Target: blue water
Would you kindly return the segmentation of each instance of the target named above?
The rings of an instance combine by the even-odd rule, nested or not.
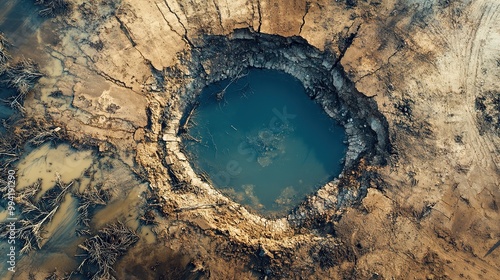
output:
[[[248,70],[247,75],[231,83],[227,80],[207,86],[200,96],[200,105],[194,112],[190,120],[191,125],[184,143],[189,156],[196,170],[208,176],[215,186],[237,201],[265,213],[276,213],[289,210],[295,206],[306,196],[340,174],[343,166],[342,161],[346,151],[344,128],[328,117],[319,105],[309,99],[301,82],[292,76],[280,71],[257,69]],[[222,96],[217,94],[230,84]]]

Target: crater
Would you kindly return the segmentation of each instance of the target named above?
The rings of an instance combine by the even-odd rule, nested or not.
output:
[[[302,37],[284,37],[254,32],[249,29],[240,29],[227,36],[204,35],[193,41],[193,49],[180,57],[181,64],[164,70],[165,80],[161,86],[169,87],[169,81],[183,81],[184,86],[179,88],[176,103],[168,104],[165,111],[163,135],[167,157],[166,164],[172,178],[174,191],[195,191],[203,182],[213,189],[222,188],[225,195],[252,208],[269,210],[283,214],[299,204],[308,193],[310,197],[324,186],[338,186],[344,179],[346,173],[359,168],[361,162],[365,165],[385,165],[390,147],[387,131],[387,122],[379,111],[375,102],[357,90],[345,74],[336,55],[328,51],[322,51],[310,45]],[[292,115],[294,110],[302,110],[301,129],[292,125],[285,127],[276,134],[268,133],[269,143],[263,143],[259,130],[265,131],[274,110],[282,113],[285,108]],[[368,186],[355,185],[356,191],[349,191],[349,184],[344,184],[343,191],[331,191],[332,209],[338,209],[356,202],[365,197]],[[299,139],[307,135],[309,142],[300,147]],[[301,175],[310,177],[301,181],[304,186],[299,192],[296,187],[300,185]],[[313,155],[309,160],[316,158],[316,162],[307,162],[309,149]],[[293,156],[299,157],[294,163],[290,162]],[[304,91],[300,93],[286,93],[286,91]],[[277,169],[269,168],[275,164]],[[282,157],[283,163],[277,157]]]
[[[264,213],[276,213],[288,211],[307,195],[338,176],[342,169],[342,161],[346,150],[344,129],[325,113],[319,105],[309,100],[301,83],[292,76],[281,71],[249,68],[233,78],[214,83],[204,88],[197,104],[190,113],[190,123],[185,127],[184,145],[189,154],[189,158],[197,173],[209,179],[213,185],[238,202],[249,206]]]

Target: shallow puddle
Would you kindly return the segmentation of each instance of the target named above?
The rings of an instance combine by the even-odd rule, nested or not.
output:
[[[93,152],[89,150],[78,151],[65,144],[55,145],[48,143],[27,152],[15,166],[18,182],[16,188],[18,192],[42,178],[40,192],[36,195],[38,199],[57,184],[56,177],[59,173],[61,184],[66,185],[73,183],[59,205],[57,210],[50,220],[42,226],[42,237],[41,248],[24,255],[19,255],[20,244],[16,244],[17,262],[15,275],[7,271],[5,253],[0,258],[0,279],[28,279],[29,273],[34,273],[39,279],[43,279],[56,268],[61,273],[74,271],[84,258],[77,256],[83,253],[77,246],[108,224],[117,220],[122,221],[129,227],[138,231],[140,239],[139,244],[150,244],[156,242],[156,238],[150,227],[141,226],[139,222],[145,202],[144,193],[147,189],[147,185],[138,181],[126,165],[118,159],[107,157],[99,157]],[[78,222],[80,204],[76,194],[97,186],[101,189],[110,189],[110,198],[107,204],[90,210],[90,235],[77,236],[77,231],[83,228]],[[0,222],[6,223],[7,211],[0,207]],[[9,245],[3,239],[0,243],[0,251],[6,253]],[[75,276],[70,279],[86,279],[85,277]],[[19,211],[23,207],[18,205]],[[19,221],[16,226],[21,226]],[[19,213],[18,218],[22,217]]]
[[[94,159],[91,151],[76,151],[67,144],[63,144],[53,147],[49,142],[34,150],[26,156],[21,159],[17,166],[18,172],[17,184],[17,189],[21,190],[30,185],[34,184],[38,179],[42,179],[41,187],[41,191],[37,197],[41,197],[47,190],[55,185],[58,174],[63,182],[68,182],[75,179],[80,178],[85,170],[90,167]]]
[[[204,89],[201,95],[199,105],[190,117],[189,136],[185,137],[184,143],[196,170],[208,176],[215,186],[239,202],[249,205],[253,208],[266,212],[289,210],[308,194],[340,174],[346,149],[344,129],[326,114],[319,105],[308,99],[302,83],[290,75],[274,70],[251,69],[238,80],[227,80],[210,85]]]

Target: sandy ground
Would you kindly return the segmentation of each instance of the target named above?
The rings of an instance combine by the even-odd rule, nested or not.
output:
[[[304,277],[323,279],[500,279],[500,250],[491,250],[500,241],[499,192],[500,135],[498,107],[493,106],[500,97],[500,5],[495,0],[457,1],[429,1],[419,0],[397,1],[338,1],[190,0],[144,1],[122,0],[105,4],[75,0],[74,12],[59,23],[54,31],[60,38],[48,40],[39,35],[40,54],[37,60],[48,75],[39,82],[38,93],[29,96],[25,104],[28,116],[42,116],[65,130],[71,140],[91,143],[103,151],[114,151],[135,170],[143,170],[152,188],[165,198],[164,212],[170,214],[156,230],[173,256],[180,256],[176,265],[210,279],[246,279],[262,277],[285,279]],[[179,194],[170,190],[169,176],[164,164],[162,121],[164,107],[179,101],[178,90],[183,84],[183,76],[167,79],[165,88],[161,89],[155,76],[189,58],[183,51],[192,50],[201,34],[229,34],[234,28],[247,28],[266,33],[288,36],[301,36],[318,49],[333,52],[358,90],[376,101],[379,109],[388,121],[393,152],[388,165],[376,168],[381,179],[374,184],[360,204],[345,210],[339,219],[328,220],[335,230],[325,233],[304,229],[294,229],[284,220],[268,221],[235,206],[209,189]],[[174,211],[195,204],[214,203],[215,197],[229,207]],[[168,269],[170,256],[162,256],[155,269]],[[62,97],[50,96],[53,91],[62,91]],[[349,36],[353,44],[344,44]],[[126,257],[125,264],[135,259]]]

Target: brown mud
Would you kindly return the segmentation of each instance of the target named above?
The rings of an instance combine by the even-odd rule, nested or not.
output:
[[[47,131],[42,140],[63,139],[79,149],[88,147],[120,164],[94,166],[95,173],[104,168],[117,182],[103,188],[124,200],[117,200],[91,224],[97,230],[110,222],[108,216],[132,214],[127,225],[132,228],[141,223],[152,224],[155,240],[142,238],[115,265],[116,279],[299,279],[303,278],[336,279],[495,279],[500,277],[499,251],[494,249],[500,239],[499,212],[499,181],[498,94],[500,71],[498,48],[500,41],[500,5],[492,0],[466,1],[268,1],[140,1],[124,0],[103,3],[72,1],[72,12],[55,18],[49,31],[42,26],[38,37],[36,61],[44,75],[26,97],[24,119],[10,125],[9,141],[2,141],[2,149],[15,156],[2,155],[2,163],[12,164],[21,157],[24,143]],[[194,173],[180,146],[178,129],[184,114],[205,84],[237,75],[239,70],[248,66],[279,69],[296,76],[324,108],[347,127],[352,118],[354,124],[349,132],[351,159],[340,178],[324,186],[285,217],[273,219],[261,217],[226,197]],[[152,191],[134,203],[123,202],[140,195],[132,186]],[[21,48],[11,51],[14,57],[27,51]]]

